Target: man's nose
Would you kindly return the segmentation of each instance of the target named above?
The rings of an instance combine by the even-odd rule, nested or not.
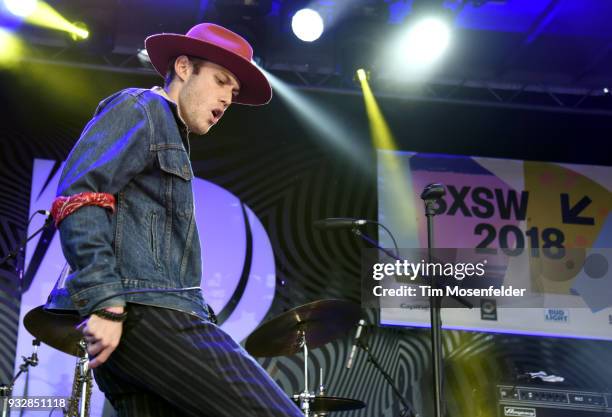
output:
[[[225,94],[220,98],[220,102],[223,104],[223,108],[226,109],[229,107],[232,102],[233,97],[231,91],[229,94]]]

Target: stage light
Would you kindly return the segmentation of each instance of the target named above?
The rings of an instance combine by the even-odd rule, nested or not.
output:
[[[367,74],[365,70],[363,69],[358,69],[356,72],[358,79],[361,82],[363,82],[367,80]]]
[[[11,67],[17,64],[22,54],[22,45],[18,37],[9,31],[0,27],[0,68]]]
[[[69,21],[52,7],[43,1],[39,1],[36,10],[26,18],[27,22],[34,25],[48,28],[67,32],[75,39],[86,39],[89,37],[89,33],[85,25],[81,23],[72,23]]]
[[[357,75],[363,92],[364,102],[370,125],[370,131],[372,140],[375,148],[379,149],[396,150],[397,146],[391,131],[372,91],[368,82],[367,72],[363,69],[357,70]]]
[[[144,49],[139,49],[137,53],[137,57],[141,65],[148,68],[152,68],[150,58],[146,49],[142,48]]]
[[[405,177],[404,173],[411,171],[406,165],[406,160],[399,157],[395,151],[398,149],[397,143],[372,90],[368,81],[368,73],[363,69],[358,69],[357,74],[363,94],[365,108],[369,124],[372,143],[377,152],[378,160],[378,172],[381,178],[386,178],[384,187],[390,191],[385,194],[394,198],[384,203],[387,208],[387,213],[395,218],[407,219],[403,226],[417,234],[415,223],[412,219],[416,218],[415,206],[411,201],[413,193],[411,179]]]
[[[448,47],[450,43],[450,37],[451,31],[449,26],[446,21],[441,18],[426,16],[414,22],[407,32],[401,46],[401,53],[405,56],[408,61],[418,64],[427,65],[433,63],[441,57]]]
[[[36,9],[38,5],[38,0],[4,0],[4,4],[7,10],[11,13],[19,17],[23,18],[27,17],[33,13]]]
[[[305,8],[295,13],[292,19],[291,26],[294,33],[299,39],[305,42],[312,42],[318,39],[322,34],[324,30],[324,23],[320,14],[313,9]]]
[[[77,41],[84,40],[89,38],[89,32],[88,28],[86,24],[82,22],[75,22],[67,27],[67,31],[73,41]]]

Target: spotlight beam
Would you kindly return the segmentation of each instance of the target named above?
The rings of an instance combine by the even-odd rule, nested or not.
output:
[[[26,21],[31,24],[52,29],[63,31],[75,35],[80,38],[85,39],[89,36],[89,32],[85,29],[77,26],[69,21],[53,8],[43,1],[39,1],[36,10],[26,18]]]
[[[23,45],[18,37],[6,29],[0,27],[0,69],[15,67],[22,58],[23,52]]]
[[[14,15],[23,18],[27,17],[35,11],[38,5],[36,0],[4,0],[4,4],[7,10]]]
[[[418,236],[414,219],[419,216],[415,209],[416,205],[411,203],[414,194],[411,181],[405,178],[405,174],[410,172],[409,168],[404,166],[396,154],[397,148],[396,142],[373,93],[369,85],[366,71],[360,68],[356,73],[362,89],[365,107],[370,127],[370,132],[373,145],[378,151],[378,170],[380,178],[388,178],[382,185],[390,190],[381,195],[393,196],[392,200],[384,202],[391,216],[405,221],[402,229],[409,232],[408,236]],[[418,245],[416,241],[412,243]]]
[[[295,88],[287,84],[266,70],[259,68],[265,73],[277,95],[286,102],[289,108],[310,128],[316,131],[319,137],[332,145],[368,171],[372,165],[371,158],[363,148],[353,138],[358,135],[341,124],[328,113],[321,109],[320,106],[304,95],[299,93]]]
[[[69,21],[48,4],[41,0],[4,0],[4,4],[8,11],[22,18],[26,22],[33,25],[66,32],[79,39],[85,39],[89,37],[89,33],[87,29],[74,24]]]

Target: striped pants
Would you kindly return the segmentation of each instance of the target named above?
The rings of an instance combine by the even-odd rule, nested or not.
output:
[[[148,306],[128,304],[128,314],[120,343],[106,363],[93,371],[96,381],[115,409],[119,417],[181,417],[185,416],[218,417],[244,417],[248,416],[285,417],[297,417],[302,415],[299,409],[249,354],[228,335],[215,325],[188,314],[172,310]]]

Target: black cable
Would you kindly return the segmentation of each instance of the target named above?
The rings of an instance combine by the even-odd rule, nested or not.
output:
[[[49,226],[49,222],[46,221],[44,225],[32,234],[33,235],[27,236],[21,240],[18,247],[12,251],[9,252],[5,257],[0,260],[0,266],[7,262],[7,261],[16,257],[25,247],[26,243],[30,241],[30,240],[41,232]],[[38,214],[43,214],[49,217],[49,212],[45,210],[38,210],[32,214],[27,223],[26,228],[26,233],[29,226],[34,217]]]
[[[399,252],[399,250],[397,242],[395,238],[389,229],[383,224],[379,222],[371,220],[366,220],[367,223],[371,224],[375,224],[383,228],[387,233],[390,237],[394,245],[395,249],[396,255],[398,258],[400,257]]]

